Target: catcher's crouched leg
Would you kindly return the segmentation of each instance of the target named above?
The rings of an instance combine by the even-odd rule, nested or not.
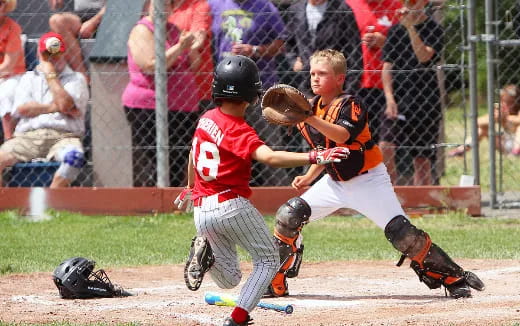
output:
[[[425,283],[431,289],[439,288],[442,284],[447,289],[451,297],[458,298],[471,296],[471,291],[470,287],[480,291],[484,290],[484,284],[473,272],[465,271],[450,258],[442,249],[432,242],[428,234],[412,225],[409,220],[400,215],[390,221],[385,228],[385,235],[395,248],[404,254],[403,255],[397,265],[401,265],[405,257],[411,258],[410,266],[419,277],[420,281]]]
[[[308,221],[311,214],[311,208],[301,197],[294,197],[280,207],[276,214],[276,221],[274,234],[275,240],[279,247],[281,265],[266,293],[267,296],[276,296],[276,297],[288,295],[288,290],[286,278],[292,278],[297,276],[301,264],[304,247],[302,243],[302,236],[300,232],[302,228]]]

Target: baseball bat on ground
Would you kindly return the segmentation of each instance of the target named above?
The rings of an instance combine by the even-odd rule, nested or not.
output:
[[[236,306],[236,298],[232,296],[224,294],[220,294],[211,292],[205,293],[205,302],[211,305],[225,306],[229,306],[233,307]],[[293,306],[289,304],[283,305],[268,303],[260,301],[257,305],[257,307],[270,310],[274,310],[279,312],[283,312],[287,314],[291,314],[294,310]]]

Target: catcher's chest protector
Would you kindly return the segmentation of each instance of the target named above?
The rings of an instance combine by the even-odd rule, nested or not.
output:
[[[335,143],[310,125],[303,123],[297,125],[300,132],[312,148],[319,148],[317,147],[329,148],[338,146],[349,148],[350,154],[348,158],[338,163],[328,164],[324,167],[333,180],[340,181],[345,181],[361,174],[382,162],[382,155],[379,149],[372,140],[368,125],[368,118],[366,117],[363,124],[362,129],[354,139],[342,144]],[[324,107],[321,106],[321,98],[314,98],[312,103],[314,114],[324,120],[335,125],[341,118],[355,124],[359,115],[367,115],[367,112],[363,112],[352,96],[343,94]],[[345,118],[350,116],[350,120]]]

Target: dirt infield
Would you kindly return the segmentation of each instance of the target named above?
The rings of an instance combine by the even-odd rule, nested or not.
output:
[[[256,309],[252,314],[256,325],[329,325],[333,326],[342,325],[514,325],[520,323],[520,260],[460,260],[462,266],[477,273],[487,286],[484,292],[475,292],[473,298],[456,300],[445,297],[442,289],[431,290],[419,282],[411,269],[405,267],[397,268],[392,261],[323,263],[317,264],[303,263],[299,278],[289,280],[291,297],[263,300],[272,303],[291,303],[295,309],[293,314],[288,315],[270,310]],[[203,298],[207,291],[236,295],[239,289],[225,290],[218,289],[208,276],[198,292],[186,290],[182,276],[182,265],[112,269],[106,270],[111,279],[137,295],[132,297],[88,300],[60,300],[49,273],[0,276],[0,321],[34,323],[58,321],[67,321],[77,324],[100,322],[109,324],[131,322],[141,325],[220,325],[233,308],[206,305]],[[250,264],[243,264],[245,276],[250,272]]]

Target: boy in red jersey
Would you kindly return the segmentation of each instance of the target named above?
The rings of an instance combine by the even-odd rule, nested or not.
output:
[[[198,290],[205,272],[209,271],[218,287],[230,289],[238,285],[242,276],[236,249],[236,245],[242,246],[251,255],[254,267],[252,272],[242,288],[232,315],[225,320],[224,325],[247,325],[250,320],[249,312],[253,310],[266,290],[279,267],[279,256],[270,232],[262,216],[247,198],[252,194],[249,185],[251,177],[252,159],[274,167],[293,167],[311,164],[323,165],[333,162],[338,162],[348,157],[349,151],[345,148],[332,148],[325,150],[313,150],[308,153],[298,153],[272,150],[260,139],[255,131],[244,119],[248,106],[258,101],[262,90],[257,65],[246,56],[237,55],[226,58],[216,67],[212,89],[212,96],[218,107],[205,113],[200,119],[193,137],[188,173],[189,177],[188,186],[175,201],[181,209],[184,202],[192,200],[195,208],[194,219],[199,236],[194,238],[185,271],[186,284],[190,290]]]

